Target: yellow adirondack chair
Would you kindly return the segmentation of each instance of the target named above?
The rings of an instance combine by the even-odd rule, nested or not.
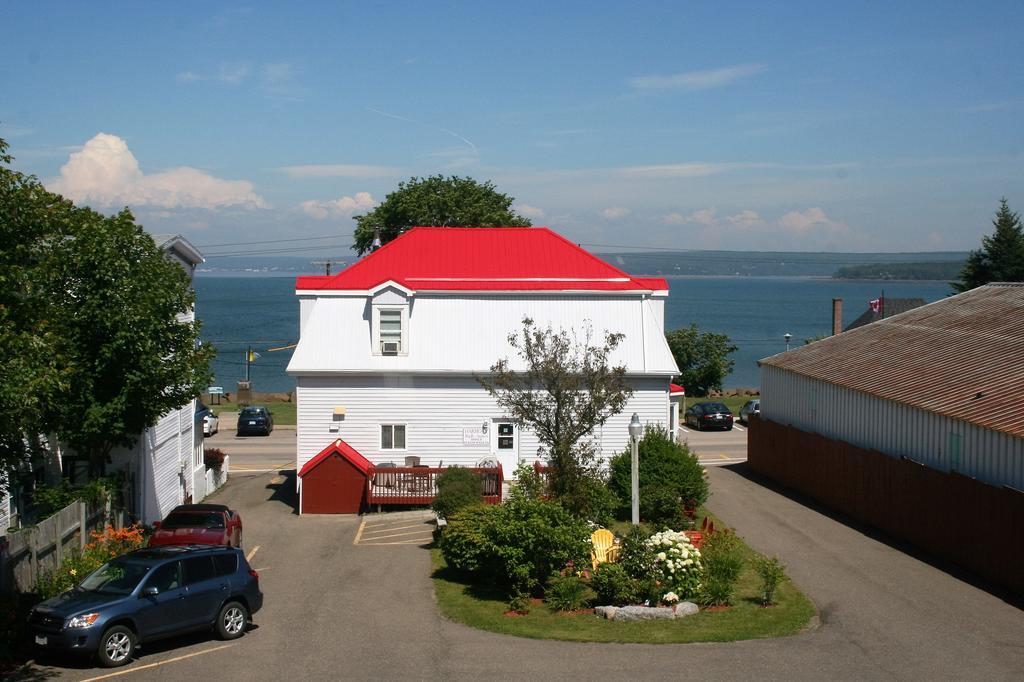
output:
[[[618,559],[619,553],[619,546],[614,544],[614,536],[608,529],[601,529],[595,530],[591,537],[592,549],[592,566],[595,570],[599,564],[607,562],[614,562]]]

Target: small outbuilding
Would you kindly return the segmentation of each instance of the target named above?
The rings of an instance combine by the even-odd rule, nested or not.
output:
[[[308,461],[297,474],[301,481],[299,505],[300,514],[358,514],[365,508],[367,486],[373,467],[367,459],[343,440],[337,439]]]

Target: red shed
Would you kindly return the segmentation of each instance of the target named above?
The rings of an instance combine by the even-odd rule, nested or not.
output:
[[[330,514],[346,513],[351,514],[361,513],[366,504],[367,482],[373,470],[372,464],[361,454],[344,441],[338,438],[306,463],[298,473],[301,482],[299,508],[301,513]]]

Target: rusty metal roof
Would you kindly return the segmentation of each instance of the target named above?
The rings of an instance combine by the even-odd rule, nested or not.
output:
[[[760,365],[770,366],[1020,437],[1024,437],[1024,283],[993,283],[759,361]]]

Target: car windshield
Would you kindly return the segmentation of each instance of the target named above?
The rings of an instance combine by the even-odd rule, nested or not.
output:
[[[138,585],[151,568],[147,565],[121,560],[115,560],[105,564],[88,576],[79,586],[81,590],[98,593],[123,595],[130,594]]]
[[[169,515],[160,526],[165,529],[182,528],[195,528],[220,529],[224,528],[223,516],[215,512],[177,512]]]

